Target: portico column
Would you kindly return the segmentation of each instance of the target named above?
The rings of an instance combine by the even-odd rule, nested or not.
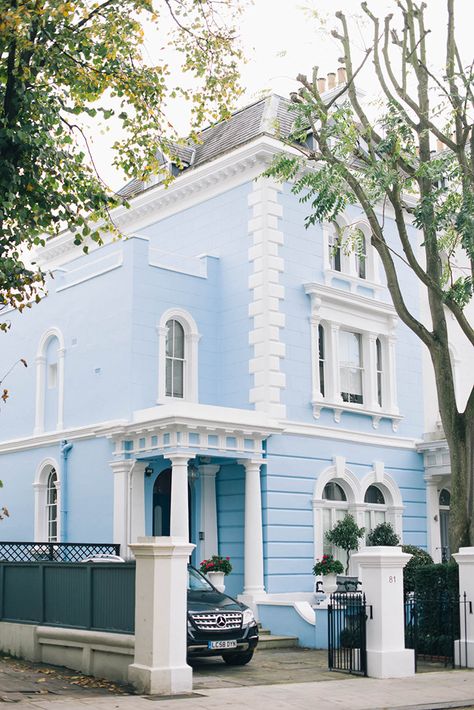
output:
[[[148,463],[147,461],[136,461],[130,473],[129,503],[129,545],[137,542],[138,538],[145,535],[145,488],[144,473]]]
[[[244,585],[243,598],[246,602],[251,604],[265,595],[264,583],[263,552],[262,511],[261,495],[260,468],[262,461],[257,460],[243,460],[238,462],[245,467],[245,518],[244,541]]]
[[[129,503],[129,489],[130,473],[135,462],[134,460],[126,459],[122,460],[108,462],[114,475],[113,522],[113,542],[120,545],[120,553],[123,557],[128,555],[128,545],[129,541],[128,537]]]
[[[439,515],[439,500],[438,483],[433,480],[426,480],[426,485],[427,518],[428,550],[432,557],[434,562],[441,563],[442,559],[441,541]]]
[[[178,454],[167,456],[171,463],[172,467],[170,527],[170,536],[184,538],[187,542],[189,539],[189,522],[188,499],[188,463],[191,457],[189,455]]]
[[[220,465],[207,464],[199,466],[199,476],[201,480],[201,524],[200,528],[204,535],[200,548],[200,555],[202,559],[207,559],[214,555],[218,554],[217,508],[216,501],[216,475],[220,468]]]

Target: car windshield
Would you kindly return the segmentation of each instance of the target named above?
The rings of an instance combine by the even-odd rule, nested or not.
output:
[[[213,591],[213,588],[209,582],[199,573],[194,569],[190,567],[188,570],[188,591]]]

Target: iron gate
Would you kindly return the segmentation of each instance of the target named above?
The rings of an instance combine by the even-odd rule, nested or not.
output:
[[[405,617],[405,646],[415,650],[415,671],[420,660],[442,664],[446,667],[467,667],[467,641],[466,636],[467,614],[472,614],[472,602],[467,600],[466,593],[461,596],[454,596],[444,592],[429,595],[418,595],[410,591],[406,596],[404,605]]]
[[[328,660],[329,670],[339,671],[367,676],[366,629],[366,622],[367,618],[365,593],[360,592],[334,592],[330,597],[328,608]]]

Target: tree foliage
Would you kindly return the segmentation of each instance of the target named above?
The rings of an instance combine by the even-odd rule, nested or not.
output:
[[[360,205],[371,229],[371,242],[382,263],[393,304],[401,321],[410,328],[428,349],[434,370],[441,418],[451,457],[451,496],[450,539],[451,551],[473,543],[474,527],[474,388],[470,393],[464,410],[457,407],[447,321],[448,314],[473,346],[474,330],[464,310],[472,298],[474,273],[474,60],[463,61],[455,37],[454,0],[446,0],[447,37],[433,39],[439,46],[445,41],[445,68],[439,75],[432,72],[428,49],[429,31],[425,23],[426,5],[407,0],[396,2],[397,17],[391,14],[380,20],[364,1],[361,6],[374,33],[359,66],[354,65],[353,41],[347,18],[342,12],[335,13],[341,27],[332,33],[340,44],[348,83],[329,93],[319,91],[317,66],[311,78],[299,74],[300,89],[292,95],[296,127],[289,141],[293,149],[279,158],[266,174],[293,183],[292,190],[308,208],[306,227],[322,221],[334,222],[348,204]],[[373,63],[378,93],[385,106],[374,120],[361,100],[355,81],[369,58]],[[399,275],[408,268],[417,279],[429,309],[430,323],[420,320],[418,306],[408,303]],[[385,229],[389,216],[395,221],[397,242],[393,245]],[[413,226],[420,230],[418,244],[413,239]]]
[[[350,557],[350,553],[359,548],[359,540],[365,535],[365,527],[359,528],[354,518],[351,514],[346,514],[343,519],[337,522],[332,529],[326,532],[326,539],[332,544],[340,548],[346,552],[346,566],[345,573],[348,574]]]
[[[240,55],[228,17],[238,15],[239,5],[231,0],[155,0],[110,0],[0,0],[0,312],[10,306],[22,310],[41,298],[44,288],[44,276],[39,269],[25,265],[25,252],[66,228],[74,232],[77,245],[101,241],[101,232],[114,228],[109,212],[118,200],[97,175],[87,135],[86,120],[119,121],[123,137],[115,143],[115,164],[129,176],[145,180],[160,169],[158,150],[170,156],[178,138],[167,116],[166,106],[174,99],[188,99],[192,106],[192,132],[205,121],[226,118],[229,104],[238,89],[237,61]],[[155,34],[166,56],[166,44],[181,55],[183,72],[189,72],[196,87],[191,96],[182,83],[174,87],[167,61],[151,66],[145,60],[143,22],[154,23]]]

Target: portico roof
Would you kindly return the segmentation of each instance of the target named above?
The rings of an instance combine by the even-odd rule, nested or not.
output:
[[[261,455],[262,442],[272,434],[284,432],[284,426],[264,413],[253,410],[231,408],[180,401],[174,401],[163,405],[135,411],[130,421],[118,422],[99,428],[96,433],[107,436],[115,442],[115,456],[138,456],[150,453],[162,453],[174,451],[205,452],[227,452],[236,455]]]

